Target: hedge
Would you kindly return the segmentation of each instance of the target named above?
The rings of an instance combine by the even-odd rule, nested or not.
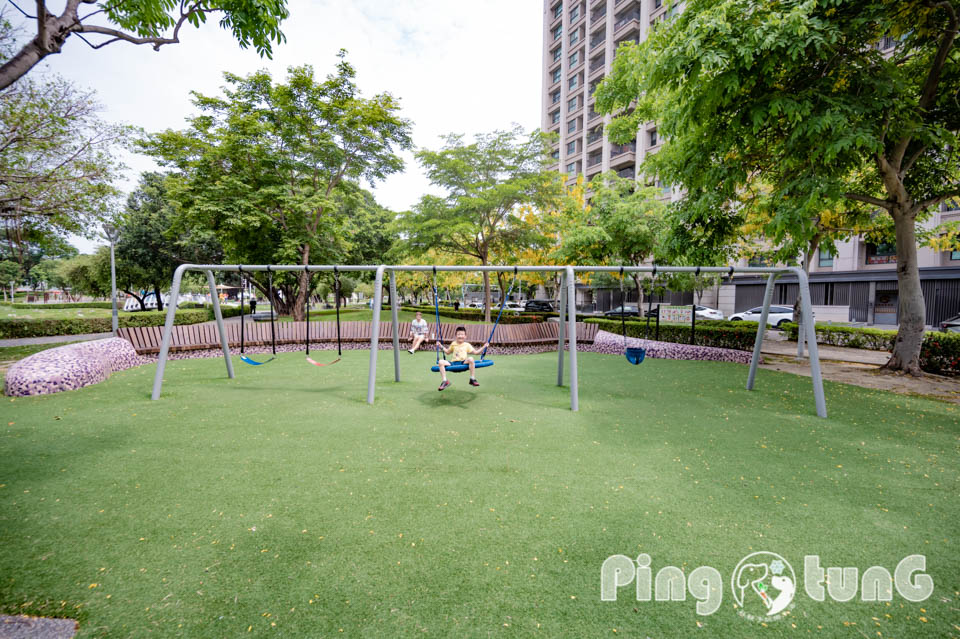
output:
[[[44,319],[0,319],[0,338],[4,339],[86,334],[110,332],[112,328],[111,317],[104,318]],[[137,313],[126,313],[119,316],[118,323],[120,327],[138,327],[163,326],[166,316],[166,312],[149,311]],[[194,324],[208,321],[208,313],[204,310],[177,311],[174,324]]]
[[[756,335],[756,323],[746,324],[739,322],[732,326],[714,325],[697,322],[694,344],[698,345],[747,351],[752,351],[755,343]],[[661,323],[659,330],[659,341],[683,344],[689,344],[690,336],[690,326],[685,324],[669,324]],[[589,318],[586,322],[597,324],[605,331],[622,335],[620,320]],[[627,336],[645,338],[646,322],[626,321]],[[651,321],[649,333],[650,340],[654,337],[654,326]]]
[[[6,304],[10,307],[20,309],[59,309],[82,308],[89,308],[112,309],[112,303],[108,301],[106,302],[93,302],[48,303],[20,303]]]
[[[817,324],[816,328],[818,344],[892,352],[896,341],[897,331],[863,327],[840,326]],[[960,333],[950,332],[926,332],[921,348],[920,365],[923,371],[938,374],[960,374]],[[783,327],[790,340],[796,340],[798,335],[798,326],[792,322]]]
[[[463,319],[477,321],[483,321],[484,313],[483,309],[478,309],[462,308],[458,311],[453,310],[452,307],[441,307],[441,314],[445,317],[455,319]],[[504,324],[517,324],[540,323],[545,321],[544,314],[521,314],[504,312],[499,321]],[[432,306],[403,306],[402,309],[412,312],[420,311],[435,317],[435,308]],[[491,311],[491,319],[495,320],[497,311]]]
[[[815,324],[818,344],[891,352],[896,339],[897,331],[863,327],[856,327],[837,325]],[[786,323],[782,327],[788,338],[794,341],[798,340],[799,326],[795,323]]]

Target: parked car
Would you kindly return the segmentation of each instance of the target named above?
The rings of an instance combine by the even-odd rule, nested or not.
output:
[[[941,331],[946,332],[960,332],[960,313],[944,321],[940,324]]]
[[[526,312],[552,312],[555,310],[552,301],[548,300],[528,300],[523,307]]]
[[[466,305],[466,308],[481,309],[485,308],[483,302],[471,302]]]
[[[767,324],[771,326],[780,327],[785,323],[794,321],[793,308],[788,306],[775,306],[771,305],[769,309],[767,320]],[[731,321],[752,321],[759,322],[762,314],[762,307],[756,307],[746,311],[735,313],[728,318]]]
[[[509,301],[505,303],[504,308],[505,311],[509,311],[518,312],[523,311],[525,307],[518,302],[514,301]]]
[[[637,305],[625,305],[619,306],[605,312],[604,313],[605,316],[634,316],[639,317],[639,311]]]
[[[724,316],[722,312],[716,309],[699,305],[695,306],[697,319],[713,320],[723,320]]]

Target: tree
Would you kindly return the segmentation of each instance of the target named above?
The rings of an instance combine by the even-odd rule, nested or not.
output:
[[[7,288],[11,282],[17,283],[21,281],[23,277],[23,274],[19,264],[15,262],[5,260],[0,262],[0,287]]]
[[[593,195],[587,207],[567,207],[562,235],[562,243],[554,254],[561,260],[571,263],[582,263],[621,266],[639,266],[653,255],[658,246],[658,238],[664,233],[666,204],[659,199],[660,192],[657,188],[643,187],[634,180],[622,178],[611,172],[593,178],[590,184]],[[643,279],[640,273],[629,273],[638,295],[638,304],[643,304]]]
[[[98,268],[96,255],[82,254],[73,258],[63,261],[59,270],[59,275],[70,288],[73,295],[88,295],[99,297],[108,295],[110,290],[109,278],[103,279],[102,268]]]
[[[148,153],[179,171],[168,179],[168,196],[175,201],[186,223],[213,231],[224,247],[228,261],[248,263],[296,263],[304,265],[338,261],[355,246],[351,233],[356,232],[361,241],[372,234],[370,218],[386,214],[359,185],[361,180],[372,183],[402,169],[404,163],[396,151],[410,147],[410,122],[400,117],[398,101],[387,93],[363,99],[354,81],[355,72],[341,51],[336,73],[318,83],[311,66],[291,67],[286,84],[274,83],[269,73],[263,70],[244,78],[227,73],[223,98],[195,95],[194,103],[201,112],[186,131],[168,131],[152,136],[142,144]],[[307,293],[307,273],[278,274],[274,280],[284,294],[274,300],[280,310],[302,320]],[[266,294],[266,278],[259,274],[256,286]]]
[[[743,220],[744,207],[732,205],[752,181],[769,185],[777,205],[774,224],[796,238],[809,240],[816,232],[811,221],[824,206],[884,211],[892,220],[896,239],[900,329],[888,368],[920,375],[919,356],[924,326],[924,306],[917,260],[917,222],[926,219],[931,208],[960,193],[958,143],[960,74],[954,47],[959,21],[955,2],[926,0],[780,0],[690,0],[681,16],[655,30],[642,45],[620,49],[611,75],[598,92],[598,104],[603,111],[620,113],[610,132],[616,140],[634,136],[640,123],[655,119],[665,146],[646,163],[643,170],[686,188],[686,199],[678,206],[677,239],[696,250],[710,251],[729,244]],[[637,109],[626,113],[633,99]]]
[[[82,234],[98,223],[118,191],[112,186],[122,167],[114,155],[116,149],[122,146],[133,129],[106,123],[97,116],[99,109],[92,92],[80,90],[61,77],[39,80],[27,79],[0,93],[0,217],[4,224],[8,244],[23,269],[30,269],[25,254],[29,243],[45,236],[64,236],[70,233]]]
[[[220,26],[230,30],[242,48],[253,46],[261,56],[271,57],[273,43],[282,43],[285,39],[279,25],[288,15],[285,0],[264,0],[260,2],[193,0],[139,0],[135,2],[113,2],[105,0],[67,0],[59,14],[49,10],[46,0],[36,0],[36,16],[24,15],[35,21],[35,35],[16,50],[3,57],[0,67],[0,90],[5,89],[29,72],[36,64],[48,56],[61,53],[62,47],[73,33],[95,50],[121,40],[136,45],[149,45],[156,50],[165,45],[178,43],[181,28],[188,23],[197,27],[211,16],[219,16]],[[81,6],[90,7],[90,11],[81,16]]]
[[[141,288],[154,291],[157,301],[157,310],[163,310],[162,290],[172,279],[175,268],[184,263],[203,263],[220,262],[222,250],[211,232],[177,223],[173,208],[168,200],[164,175],[148,172],[141,175],[138,187],[128,198],[124,213],[117,222],[118,238],[115,248],[118,281],[124,282],[123,290],[138,299],[143,309],[143,298],[133,292]]]
[[[561,182],[558,174],[544,171],[548,149],[547,138],[537,131],[524,138],[521,128],[476,136],[474,143],[465,143],[462,135],[446,135],[444,148],[436,151],[423,149],[416,154],[432,184],[445,190],[446,196],[425,195],[411,211],[400,216],[399,225],[406,237],[406,248],[414,254],[423,254],[430,250],[475,259],[482,265],[490,265],[491,254],[519,251],[540,241],[541,236],[536,227],[522,217],[519,210],[523,205],[546,206],[559,195]],[[485,321],[490,321],[491,296],[489,274],[484,272]]]

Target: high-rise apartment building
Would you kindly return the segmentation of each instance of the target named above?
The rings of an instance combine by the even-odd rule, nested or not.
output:
[[[616,146],[604,137],[603,126],[610,119],[595,112],[593,95],[598,84],[610,70],[618,46],[625,41],[641,42],[656,23],[670,18],[679,8],[676,0],[544,0],[543,44],[542,130],[558,133],[559,141],[552,152],[556,162],[552,168],[568,175],[571,182],[581,173],[589,179],[601,172],[613,170],[623,177],[636,178],[638,166],[646,154],[657,150],[660,142],[654,122],[643,126],[633,142]],[[669,185],[662,185],[665,197],[672,195]]]

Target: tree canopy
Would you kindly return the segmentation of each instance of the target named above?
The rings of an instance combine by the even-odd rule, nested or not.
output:
[[[399,115],[399,101],[387,92],[364,99],[355,82],[355,72],[342,51],[335,72],[318,82],[311,66],[290,67],[286,83],[275,83],[267,70],[243,77],[225,73],[226,85],[220,98],[194,94],[194,103],[200,113],[189,120],[190,127],[182,131],[164,131],[142,142],[145,151],[176,171],[167,179],[168,197],[175,201],[184,222],[213,232],[222,244],[228,261],[246,263],[327,263],[336,261],[364,242],[371,243],[358,253],[365,258],[384,246],[381,221],[389,216],[360,185],[380,180],[404,167],[399,151],[410,147],[410,122]],[[275,281],[284,294],[276,301],[282,311],[301,319],[307,294],[306,273],[276,275]],[[266,278],[256,279],[257,287],[266,293]]]
[[[444,190],[444,196],[424,195],[414,209],[399,216],[398,224],[405,238],[406,249],[415,255],[432,251],[476,260],[480,265],[489,265],[493,254],[515,253],[543,241],[543,235],[537,227],[521,214],[523,206],[545,207],[554,202],[560,192],[561,182],[558,174],[545,171],[548,147],[547,138],[538,131],[526,136],[520,128],[478,135],[472,143],[466,142],[461,134],[446,135],[444,146],[438,150],[423,149],[417,152],[417,157],[432,184]],[[491,303],[489,276],[484,273],[485,317],[489,322]]]
[[[163,46],[179,42],[181,28],[186,25],[197,27],[211,17],[219,18],[219,26],[230,31],[242,48],[253,47],[262,56],[271,57],[273,44],[286,40],[279,25],[288,15],[285,0],[259,0],[255,2],[240,0],[137,0],[133,2],[112,2],[108,0],[66,0],[59,13],[52,11],[46,0],[37,0],[34,6],[36,15],[22,14],[33,21],[32,36],[29,41],[16,46],[0,59],[0,90],[4,89],[25,75],[39,62],[50,55],[59,54],[67,40],[74,35],[95,50],[116,42],[150,46],[157,51]]]
[[[960,75],[954,45],[959,23],[954,1],[902,0],[688,0],[683,14],[653,30],[644,43],[621,48],[609,77],[596,92],[599,108],[619,115],[609,129],[614,140],[632,138],[641,123],[655,120],[665,146],[646,161],[642,170],[684,187],[687,196],[676,207],[674,247],[706,254],[730,248],[754,202],[748,195],[763,183],[774,206],[765,230],[775,238],[792,237],[801,246],[817,233],[816,221],[822,210],[861,213],[883,210],[891,217],[896,238],[901,329],[889,367],[919,373],[918,358],[924,323],[924,305],[919,283],[916,225],[935,205],[959,194],[957,129],[960,124]]]

